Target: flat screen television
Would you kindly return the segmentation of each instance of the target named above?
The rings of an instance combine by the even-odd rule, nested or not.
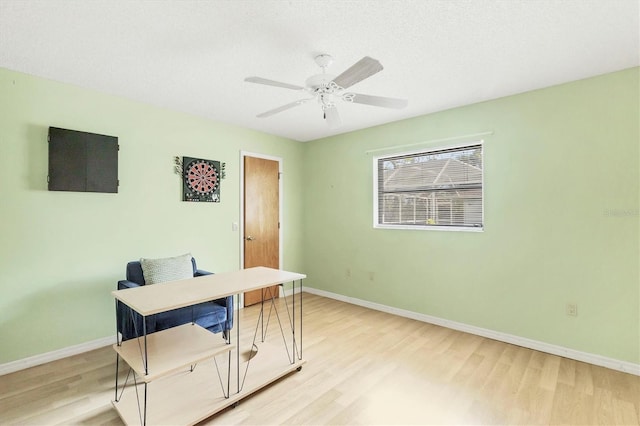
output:
[[[49,127],[48,142],[49,161],[48,178],[48,190],[53,191],[66,191],[112,193],[118,193],[118,138],[116,137],[54,127]]]

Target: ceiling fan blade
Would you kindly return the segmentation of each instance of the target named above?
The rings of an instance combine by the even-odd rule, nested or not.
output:
[[[357,103],[381,107],[398,109],[402,109],[408,105],[408,100],[404,99],[384,97],[368,95],[353,93],[350,94],[354,96],[352,102]]]
[[[279,107],[262,113],[255,117],[262,118],[268,117],[297,106],[301,105],[309,100],[310,99],[301,99],[285,105]]]
[[[243,81],[249,82],[279,87],[285,88],[293,90],[303,90],[305,87],[290,84],[276,81],[259,77],[252,76],[254,77],[248,77]]]
[[[330,128],[334,128],[338,127],[342,124],[341,119],[335,106],[330,106],[332,107],[325,108],[324,111],[324,117],[327,123],[327,124]]]
[[[382,70],[384,68],[379,61],[370,57],[366,56],[360,60],[342,73],[333,80],[337,85],[343,88],[347,88],[369,77]]]

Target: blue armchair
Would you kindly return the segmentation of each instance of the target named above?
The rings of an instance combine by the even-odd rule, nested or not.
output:
[[[222,332],[225,340],[233,326],[233,295],[225,298],[160,313],[146,317],[146,326],[148,334],[191,322],[195,323],[214,333]],[[123,341],[141,336],[143,332],[142,316],[117,300],[116,312],[117,330],[121,335]],[[146,285],[140,260],[127,263],[126,272],[126,280],[118,280],[118,290]],[[191,258],[194,277],[212,274],[210,272],[197,269],[195,259]]]

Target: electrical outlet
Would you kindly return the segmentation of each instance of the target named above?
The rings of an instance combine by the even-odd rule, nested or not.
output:
[[[373,272],[369,272],[369,281],[374,281],[375,279],[375,273]]]
[[[351,276],[351,269],[349,268],[348,267],[345,271],[345,276],[346,278],[350,278]]]
[[[566,314],[569,316],[577,316],[578,312],[577,308],[577,304],[573,303],[567,303],[566,308]]]

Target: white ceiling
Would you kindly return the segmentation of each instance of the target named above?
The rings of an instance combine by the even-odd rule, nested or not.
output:
[[[0,0],[0,67],[60,81],[297,140],[306,141],[632,67],[640,65],[639,0],[220,0],[209,1],[51,0]],[[307,77],[320,72],[313,59],[319,53],[330,53],[335,60],[328,72],[339,74],[365,55],[377,58],[385,70],[350,88],[353,92],[409,99],[409,106],[401,111],[356,104],[338,104],[344,126],[336,129],[326,127],[319,104],[311,102],[268,118],[256,118],[257,114],[302,98],[296,91],[244,82],[244,77],[253,75],[303,86]]]

